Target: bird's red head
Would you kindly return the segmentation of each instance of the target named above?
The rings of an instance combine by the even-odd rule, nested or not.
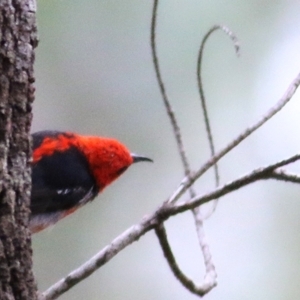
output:
[[[89,163],[89,165],[94,176],[100,189],[102,189],[116,179],[134,162],[134,158],[126,147],[118,141],[114,139],[104,138],[100,137],[86,136],[76,136],[75,140],[79,149],[83,152]]]

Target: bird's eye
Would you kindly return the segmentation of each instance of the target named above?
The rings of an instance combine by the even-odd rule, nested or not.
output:
[[[126,171],[128,167],[126,166],[124,167],[123,167],[117,171],[117,175],[119,176],[120,175]]]

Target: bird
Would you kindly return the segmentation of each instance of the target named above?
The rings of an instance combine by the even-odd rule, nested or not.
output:
[[[63,218],[71,214],[81,207],[95,198],[106,187],[115,180],[122,174],[134,163],[145,161],[152,162],[152,159],[132,153],[122,143],[115,139],[96,136],[86,136],[71,132],[57,131],[40,131],[32,134],[32,183],[30,207],[31,212],[29,220],[29,228],[32,233],[36,233],[56,223]]]

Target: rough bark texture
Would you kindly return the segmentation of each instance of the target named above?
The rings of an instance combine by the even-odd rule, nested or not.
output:
[[[32,260],[31,235],[27,228],[31,185],[31,173],[29,157],[31,157],[29,132],[31,121],[31,109],[34,98],[34,91],[33,84],[34,80],[33,73],[34,49],[37,43],[35,13],[32,0],[0,0],[0,124],[0,299],[28,299],[32,300],[36,299],[36,286],[32,271]]]

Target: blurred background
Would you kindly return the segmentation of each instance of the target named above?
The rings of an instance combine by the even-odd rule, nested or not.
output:
[[[38,15],[39,42],[36,55],[36,96],[32,131],[51,129],[75,131],[80,133],[115,137],[123,142],[134,152],[152,157],[155,164],[138,164],[129,170],[93,202],[50,229],[33,236],[34,266],[40,290],[45,289],[83,263],[131,225],[140,221],[143,216],[151,212],[175,190],[184,175],[170,124],[165,111],[154,73],[149,42],[152,1],[38,0]],[[173,1],[160,1],[158,12],[157,45],[161,68],[167,91],[181,127],[187,153],[195,170],[209,157],[196,82],[196,61],[201,39],[208,29],[215,24],[225,24],[238,35],[241,45],[241,56],[237,58],[230,40],[220,31],[212,36],[205,49],[203,78],[217,150],[223,147],[276,103],[300,69],[300,2],[296,0],[283,0]],[[204,224],[218,274],[218,286],[204,298],[210,300],[233,300],[300,299],[300,186],[269,181],[254,184],[221,199],[216,213]],[[197,299],[180,285],[171,273],[152,231],[120,253],[106,265],[60,298],[64,300],[99,299],[113,300],[134,299],[146,300],[161,299]],[[278,161],[300,151],[300,137],[298,133],[300,108],[300,92],[279,114],[223,159],[220,163],[221,182],[225,183],[257,167]],[[166,225],[171,242],[180,265],[187,274],[199,283],[203,277],[203,265],[190,212],[169,220]],[[196,184],[198,193],[204,193],[214,186],[213,175],[211,171]],[[288,168],[300,172],[299,163]]]

